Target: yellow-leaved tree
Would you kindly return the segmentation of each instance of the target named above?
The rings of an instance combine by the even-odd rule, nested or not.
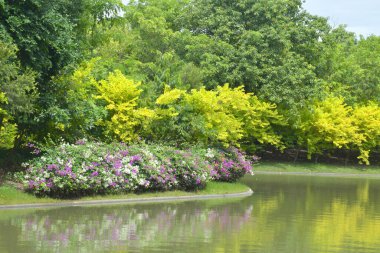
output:
[[[13,148],[15,139],[17,134],[17,128],[16,124],[14,124],[10,123],[11,118],[10,117],[6,111],[0,107],[0,148],[3,149],[8,149]],[[0,105],[3,104],[7,103],[7,100],[4,93],[0,92]]]
[[[380,147],[380,108],[377,104],[373,103],[369,103],[368,105],[355,107],[352,113],[352,120],[353,124],[357,129],[358,133],[364,138],[359,142],[355,143],[360,152],[360,156],[358,158],[362,163],[369,164],[369,158],[371,150],[377,147]]]
[[[111,138],[115,136],[124,142],[129,142],[139,137],[139,133],[143,132],[148,129],[151,121],[155,116],[155,111],[145,108],[138,108],[138,100],[142,90],[139,89],[140,83],[126,78],[118,69],[114,72],[109,74],[108,78],[105,80],[101,80],[97,85],[99,95],[95,97],[104,102],[110,118],[103,123],[105,127],[107,136]]]
[[[159,107],[156,110],[159,117],[155,124],[156,133],[154,137],[160,139],[171,139],[175,136],[178,140],[188,142],[200,142],[206,144],[221,144],[226,147],[230,145],[238,146],[243,142],[257,142],[274,145],[281,148],[281,140],[280,136],[276,134],[273,128],[273,124],[285,124],[284,120],[277,112],[275,106],[259,101],[258,98],[249,93],[245,93],[243,86],[233,89],[227,84],[214,90],[207,90],[203,87],[199,89],[194,89],[189,92],[183,90],[166,88],[164,93],[158,98],[156,102]]]
[[[302,121],[298,135],[299,137],[299,141],[301,145],[306,144],[308,151],[308,158],[310,159],[313,154],[319,154],[325,150],[348,148],[363,141],[363,135],[358,132],[358,127],[354,124],[354,120],[351,116],[352,108],[346,105],[343,98],[334,97],[330,97],[322,101],[315,103],[310,110],[305,110],[302,115]]]
[[[280,135],[276,133],[275,126],[282,126],[286,125],[286,121],[283,116],[279,114],[276,108],[276,105],[259,100],[258,98],[251,93],[246,93],[243,86],[232,89],[227,83],[226,85],[217,87],[219,103],[223,106],[224,110],[231,114],[241,122],[242,122],[243,134],[243,141],[252,148],[254,148],[254,143],[257,142],[263,144],[269,144],[281,149],[284,148]]]

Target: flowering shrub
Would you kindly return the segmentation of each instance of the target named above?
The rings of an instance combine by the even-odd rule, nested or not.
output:
[[[209,180],[234,181],[252,170],[251,162],[245,159],[245,156],[236,149],[231,149],[225,152],[210,149],[206,150],[202,149],[177,150],[171,147],[159,145],[136,145],[128,146],[122,143],[105,144],[92,142],[88,143],[83,139],[73,144],[63,144],[46,152],[40,157],[34,159],[23,165],[27,168],[24,178],[24,185],[27,191],[40,195],[46,195],[56,197],[68,197],[98,194],[129,192],[156,191],[180,189],[185,190],[195,190],[204,188]]]
[[[224,152],[214,152],[216,150],[208,149],[206,154],[206,158],[212,166],[212,168],[210,172],[210,176],[216,181],[235,182],[246,174],[253,174],[252,169],[252,161],[247,159],[244,153],[235,148],[230,148]],[[257,157],[253,157],[253,160],[257,160]]]

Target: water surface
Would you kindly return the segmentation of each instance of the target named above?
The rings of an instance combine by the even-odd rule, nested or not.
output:
[[[320,252],[380,252],[380,179],[302,176],[298,175],[257,175],[242,180],[256,191],[251,197],[231,199],[150,204],[122,205],[93,207],[70,207],[50,209],[20,210],[0,211],[0,252],[198,252]]]

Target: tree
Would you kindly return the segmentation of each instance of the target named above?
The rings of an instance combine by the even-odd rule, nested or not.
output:
[[[8,149],[13,148],[15,139],[17,134],[17,126],[9,121],[11,120],[11,119],[8,114],[4,109],[0,107],[0,149]],[[8,102],[7,101],[7,100],[4,93],[0,92],[0,106]]]
[[[372,102],[367,105],[361,106],[356,106],[352,113],[353,121],[353,125],[358,129],[358,133],[363,137],[362,141],[356,144],[356,148],[360,150],[360,154],[359,158],[360,162],[364,163],[368,165],[369,163],[370,152],[379,147],[380,147],[380,107],[376,104]]]
[[[330,73],[324,78],[330,82],[337,82],[343,90],[347,101],[352,105],[356,103],[365,103],[370,100],[380,103],[380,80],[379,76],[380,60],[380,37],[375,36],[371,36],[367,38],[362,38],[357,42],[352,38],[344,41],[331,48],[332,52],[330,57],[332,63]]]
[[[175,141],[181,143],[201,143],[207,145],[221,145],[225,146],[241,144],[251,149],[255,149],[258,142],[262,145],[268,144],[278,147],[282,147],[281,137],[274,131],[274,126],[286,124],[284,118],[277,113],[276,108],[273,104],[262,102],[256,97],[249,93],[245,93],[243,87],[231,88],[226,84],[208,92],[203,86],[199,89],[193,89],[189,92],[177,89],[171,89],[167,86],[164,94],[159,97],[156,102],[159,106],[156,111],[158,116],[153,125],[153,134],[155,139],[159,139]]]
[[[15,137],[14,133],[16,128],[14,124],[9,124],[11,119],[18,125],[18,129],[20,133],[20,137],[25,137],[26,133],[29,133],[31,123],[33,122],[33,115],[36,111],[37,101],[39,94],[36,86],[35,77],[35,73],[29,69],[22,70],[16,57],[17,49],[15,45],[5,43],[0,40],[0,91],[3,97],[2,102],[2,111],[3,123],[7,125],[10,132],[7,139],[3,134],[4,142],[9,143],[9,140]]]
[[[359,144],[363,141],[363,135],[358,132],[358,127],[354,124],[354,120],[351,116],[352,111],[352,107],[346,105],[343,98],[330,97],[320,102],[316,102],[309,110],[305,109],[302,116],[302,121],[297,133],[299,137],[299,145],[306,145],[308,152],[308,158],[310,159],[313,154],[320,154],[327,150],[349,148]]]
[[[36,71],[39,75],[40,80],[48,81],[50,77],[59,73],[62,68],[75,61],[79,55],[75,34],[73,30],[74,24],[71,23],[65,9],[66,5],[59,0],[48,1],[40,0],[27,0],[23,1],[5,0],[0,16],[0,24],[1,34],[7,34],[18,47],[18,58],[24,67],[28,67]]]

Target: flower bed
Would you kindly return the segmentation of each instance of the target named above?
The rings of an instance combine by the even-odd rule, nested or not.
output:
[[[159,145],[134,145],[130,146],[120,143],[107,144],[81,141],[76,144],[63,144],[46,152],[40,157],[34,159],[23,165],[27,168],[23,178],[26,190],[37,195],[57,197],[71,197],[97,194],[152,191],[174,190],[176,189],[190,191],[204,188],[209,180],[233,182],[248,173],[252,173],[252,163],[246,159],[245,155],[236,149],[231,149],[224,151],[213,149],[202,149],[196,148],[185,150],[178,150],[171,147]]]

